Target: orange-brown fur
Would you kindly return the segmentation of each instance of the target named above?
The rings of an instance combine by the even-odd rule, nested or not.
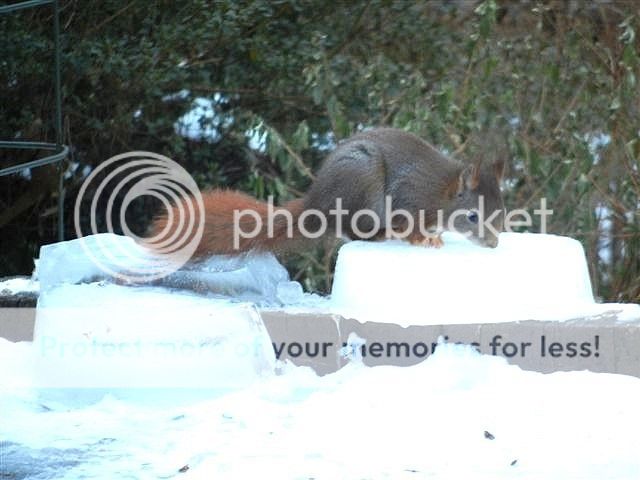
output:
[[[202,194],[204,210],[204,234],[193,256],[200,257],[209,253],[226,254],[235,254],[255,250],[277,251],[286,249],[285,246],[289,246],[287,240],[287,225],[281,216],[275,216],[273,237],[269,238],[266,220],[268,209],[267,204],[241,192],[229,190],[213,190]],[[234,211],[252,210],[258,213],[263,219],[263,227],[258,235],[253,238],[245,238],[239,237],[239,248],[234,248]],[[295,200],[275,209],[285,209],[290,211],[294,220],[292,232],[295,240],[299,240],[299,232],[296,226],[298,217],[303,210],[302,200]],[[164,238],[175,234],[184,235],[188,238],[195,233],[195,228],[187,232],[184,224],[181,231],[176,232],[178,224],[175,220],[179,215],[178,206],[172,208],[175,218]],[[150,232],[151,236],[159,234],[167,225],[169,215],[167,211],[154,220]],[[256,225],[253,217],[241,216],[239,227],[246,232],[252,231]],[[196,201],[189,199],[196,210],[196,216],[198,216]],[[186,210],[184,200],[181,205]]]

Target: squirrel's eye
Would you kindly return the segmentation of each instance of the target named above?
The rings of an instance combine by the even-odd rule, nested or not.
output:
[[[468,220],[473,223],[475,224],[478,223],[478,214],[474,211],[469,211],[467,214]]]

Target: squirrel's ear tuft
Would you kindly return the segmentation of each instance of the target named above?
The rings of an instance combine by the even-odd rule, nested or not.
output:
[[[474,161],[475,162],[464,169],[463,173],[467,172],[464,180],[465,180],[466,187],[470,190],[474,190],[478,188],[480,182],[480,178],[482,165],[482,159],[478,160]]]
[[[475,190],[478,186],[480,182],[481,165],[481,161],[476,161],[476,162],[463,168],[459,174],[455,182],[449,187],[449,191],[453,194],[459,194],[466,190]]]

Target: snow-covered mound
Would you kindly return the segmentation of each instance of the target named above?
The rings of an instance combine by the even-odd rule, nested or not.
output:
[[[43,253],[38,270],[43,285],[39,300],[34,343],[13,343],[0,339],[0,474],[13,478],[319,478],[630,479],[640,478],[640,379],[620,375],[568,372],[547,375],[523,371],[497,357],[481,356],[471,347],[441,344],[423,363],[410,367],[364,367],[356,357],[339,372],[320,377],[308,369],[287,364],[276,371],[273,347],[254,304],[236,301],[248,294],[267,304],[298,303],[300,290],[273,259],[233,260],[217,259],[176,275],[165,286],[181,288],[116,285],[70,242]],[[341,249],[331,307],[366,320],[375,319],[403,324],[473,322],[537,317],[568,318],[603,308],[593,302],[582,250],[574,241],[555,236],[503,235],[497,250],[486,250],[448,236],[444,249],[432,250],[390,242],[378,244],[350,243]],[[114,246],[128,247],[129,241],[111,237]],[[186,290],[207,291],[209,287],[219,295],[201,295]]]
[[[445,246],[439,249],[413,247],[405,242],[391,241],[382,243],[362,242],[351,242],[340,249],[336,267],[332,292],[332,306],[338,313],[365,321],[391,322],[407,325],[474,323],[536,319],[541,320],[561,320],[626,308],[637,318],[640,314],[639,306],[599,305],[594,300],[585,256],[581,243],[570,238],[552,235],[534,234],[501,233],[498,248],[492,249],[484,248],[473,244],[460,235],[444,233]]]
[[[20,293],[34,293],[38,292],[39,288],[39,283],[31,278],[15,277],[17,278],[11,278],[0,282],[0,295],[12,295]]]
[[[307,368],[289,368],[281,375],[264,378],[245,389],[224,396],[180,406],[139,404],[108,397],[96,404],[82,408],[62,408],[33,396],[31,391],[10,387],[25,380],[22,366],[28,363],[30,344],[13,344],[0,339],[0,452],[0,472],[9,478],[104,479],[135,478],[148,479],[307,479],[420,479],[425,478],[490,480],[513,479],[637,480],[640,476],[640,379],[625,376],[582,372],[543,374],[523,371],[498,357],[481,356],[467,346],[443,345],[423,363],[412,367],[366,367],[353,363],[337,373],[320,378]]]

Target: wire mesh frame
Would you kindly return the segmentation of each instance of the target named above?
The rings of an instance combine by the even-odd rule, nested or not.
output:
[[[0,7],[0,15],[38,6],[53,5],[54,51],[54,87],[55,105],[54,126],[56,143],[9,141],[0,141],[0,148],[15,149],[29,149],[55,152],[39,159],[5,168],[0,170],[0,176],[12,174],[27,168],[33,168],[56,163],[58,164],[58,217],[57,232],[59,241],[64,240],[64,196],[63,173],[63,160],[68,157],[69,149],[62,141],[62,110],[60,65],[61,59],[59,12],[59,5],[58,0],[31,0]]]

